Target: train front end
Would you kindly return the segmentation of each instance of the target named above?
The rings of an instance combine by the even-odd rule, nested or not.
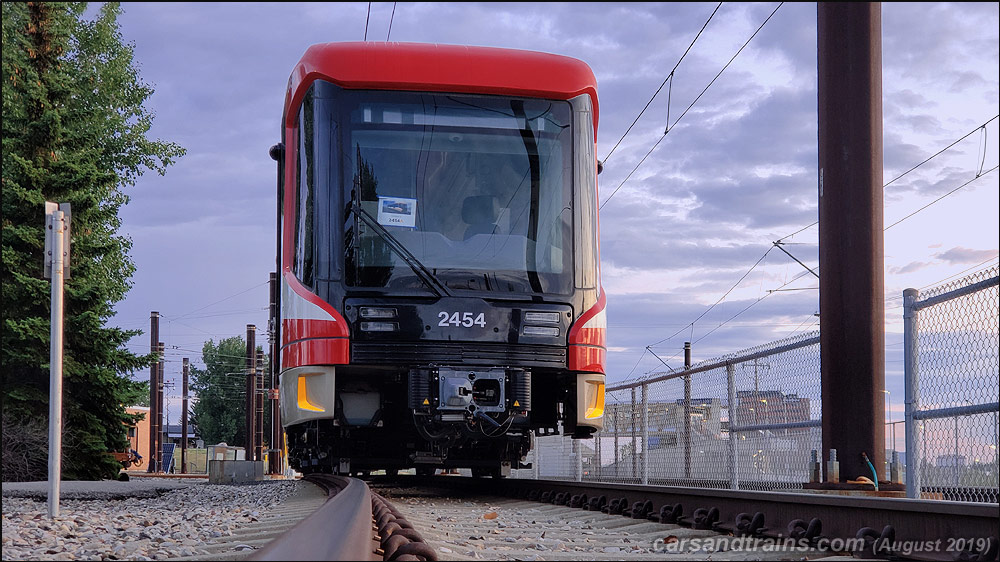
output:
[[[575,59],[521,51],[429,45],[347,43],[314,46],[308,50],[290,78],[283,124],[283,143],[271,152],[279,159],[279,262],[281,282],[279,313],[281,415],[290,462],[297,470],[347,473],[398,469],[471,468],[474,473],[500,475],[522,466],[535,434],[565,433],[583,439],[602,427],[606,324],[599,272],[595,144],[597,116],[596,87],[591,69]]]

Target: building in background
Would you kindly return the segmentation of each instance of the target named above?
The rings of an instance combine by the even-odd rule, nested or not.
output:
[[[150,444],[150,407],[132,406],[125,409],[128,414],[142,414],[143,418],[134,425],[127,427],[127,436],[130,444],[130,448],[135,450],[142,457],[139,463],[128,468],[131,470],[145,470],[148,465],[148,455]]]

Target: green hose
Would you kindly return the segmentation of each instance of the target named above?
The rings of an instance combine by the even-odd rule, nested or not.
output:
[[[876,492],[879,490],[878,480],[878,476],[875,468],[867,456],[866,452],[862,452],[863,459],[869,467],[873,475],[873,480]]]

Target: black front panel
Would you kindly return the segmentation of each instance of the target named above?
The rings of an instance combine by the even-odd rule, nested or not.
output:
[[[532,345],[515,345],[491,343],[433,342],[410,343],[390,342],[365,342],[351,341],[351,363],[358,365],[388,365],[410,367],[434,364],[460,366],[458,365],[481,366],[532,367],[567,368],[567,347],[559,347]]]
[[[345,298],[344,317],[349,321],[353,342],[389,342],[396,343],[410,341],[471,342],[544,345],[566,347],[567,336],[572,320],[572,307],[564,304],[503,302],[489,302],[479,297],[435,299]],[[397,325],[391,331],[365,329],[364,322],[380,322]]]
[[[499,302],[488,302],[479,298],[445,298],[433,300],[350,298],[345,300],[344,315],[350,325],[352,337],[351,364],[437,365],[484,365],[567,368],[567,333],[572,323],[572,306],[561,304],[542,304]]]

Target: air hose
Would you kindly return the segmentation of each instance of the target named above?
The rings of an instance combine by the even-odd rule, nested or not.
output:
[[[872,473],[873,477],[872,479],[874,484],[875,490],[877,491],[879,490],[878,479],[878,475],[873,465],[865,452],[862,452],[862,456],[865,462],[866,462]]]

